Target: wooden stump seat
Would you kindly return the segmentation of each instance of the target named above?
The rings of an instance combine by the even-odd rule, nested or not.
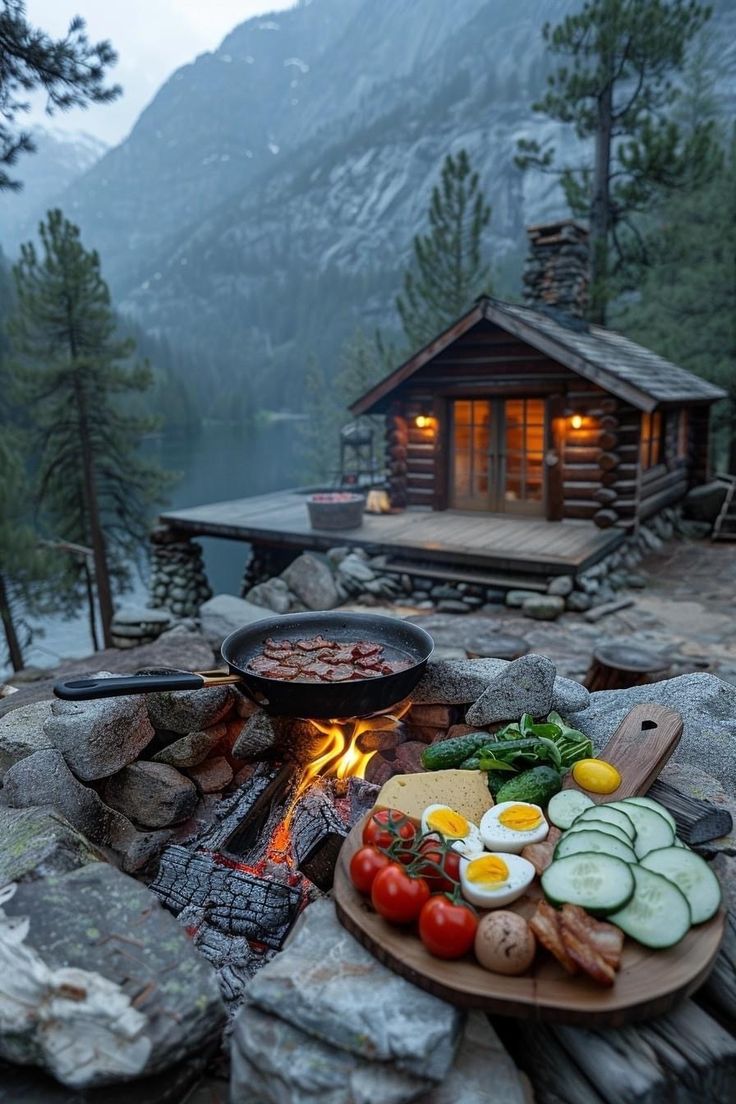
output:
[[[591,691],[623,689],[659,681],[667,676],[671,665],[670,657],[654,650],[643,647],[630,640],[621,641],[602,645],[594,649],[592,661],[583,684]]]

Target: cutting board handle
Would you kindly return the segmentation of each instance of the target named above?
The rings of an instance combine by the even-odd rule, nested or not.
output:
[[[598,795],[584,791],[596,804],[645,794],[675,750],[683,733],[683,719],[679,713],[656,704],[643,704],[635,707],[626,715],[605,747],[600,753],[600,757],[615,766],[621,775],[622,781],[617,790],[610,794]],[[565,788],[579,788],[569,773],[565,780]]]

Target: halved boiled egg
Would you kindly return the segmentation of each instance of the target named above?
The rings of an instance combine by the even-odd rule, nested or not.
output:
[[[435,833],[447,840],[455,850],[465,855],[471,855],[483,851],[483,843],[479,827],[468,820],[461,814],[446,805],[434,804],[427,807],[422,814],[421,825],[423,833]]]
[[[491,909],[507,905],[523,895],[535,876],[535,868],[529,861],[516,854],[505,852],[487,853],[473,857],[462,859],[460,865],[460,877],[462,894],[468,902],[482,908]]]
[[[543,841],[549,832],[549,826],[539,806],[527,802],[509,801],[494,806],[483,815],[480,826],[480,831],[483,843],[489,851],[500,851],[519,854],[526,845]]]

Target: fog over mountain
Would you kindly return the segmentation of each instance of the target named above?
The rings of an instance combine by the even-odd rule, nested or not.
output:
[[[526,223],[565,212],[564,200],[552,178],[519,172],[512,162],[519,136],[551,137],[564,157],[575,140],[563,129],[532,114],[529,105],[541,90],[550,65],[541,36],[542,25],[580,7],[576,0],[307,0],[291,10],[247,21],[233,30],[216,50],[175,71],[143,113],[128,138],[59,192],[58,200],[68,216],[80,224],[85,242],[99,249],[117,303],[140,324],[207,365],[208,388],[245,390],[262,407],[299,407],[306,356],[314,352],[330,371],[342,340],[360,326],[390,325],[393,301],[409,256],[412,236],[423,226],[429,194],[445,154],[467,147],[493,209],[488,248],[497,269],[519,264]],[[721,30],[736,32],[733,5],[727,5]]]

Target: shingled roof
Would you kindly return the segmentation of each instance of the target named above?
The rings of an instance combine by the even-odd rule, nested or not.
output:
[[[644,411],[650,411],[661,403],[712,402],[725,397],[725,391],[614,331],[557,315],[483,296],[471,310],[352,404],[350,409],[356,415],[368,413],[392,391],[476,324],[484,319],[497,325],[581,376],[594,382],[610,393]]]

